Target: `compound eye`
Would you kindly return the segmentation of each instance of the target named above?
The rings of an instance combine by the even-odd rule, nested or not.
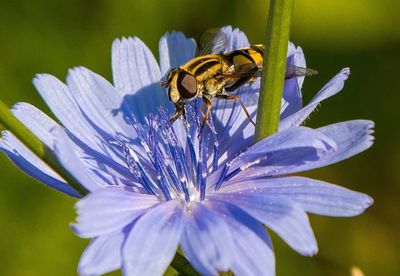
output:
[[[189,73],[184,71],[181,71],[179,75],[177,81],[177,86],[180,96],[185,99],[189,99],[195,97],[197,94],[197,81],[195,77]]]

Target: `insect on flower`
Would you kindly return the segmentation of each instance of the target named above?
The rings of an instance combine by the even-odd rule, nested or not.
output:
[[[185,117],[185,111],[184,107],[186,102],[200,97],[207,108],[203,116],[202,126],[203,128],[209,117],[212,105],[212,98],[231,100],[235,100],[240,104],[248,119],[254,126],[255,124],[240,97],[231,93],[241,86],[248,83],[252,83],[257,77],[261,77],[261,72],[265,47],[262,43],[224,53],[227,41],[226,34],[218,29],[211,29],[203,34],[200,43],[200,47],[197,51],[197,57],[192,59],[182,66],[173,68],[167,74],[166,81],[162,81],[161,85],[168,88],[168,95],[170,100],[175,106],[175,112],[170,119],[171,124],[181,116]],[[286,74],[286,79],[301,76],[310,76],[318,73],[317,71],[292,65],[287,65]]]
[[[123,38],[114,41],[112,51],[113,84],[87,68],[79,67],[70,70],[65,83],[48,74],[39,74],[34,79],[34,84],[56,117],[59,123],[29,103],[18,103],[12,109],[13,114],[44,143],[62,165],[90,193],[84,197],[26,147],[8,130],[1,132],[0,149],[22,170],[52,188],[76,198],[83,198],[76,204],[78,217],[72,228],[78,236],[93,239],[79,260],[78,275],[101,275],[121,268],[125,276],[146,275],[164,275],[178,248],[200,275],[216,275],[224,271],[230,271],[236,275],[275,275],[275,259],[269,234],[265,230],[265,225],[299,253],[308,256],[316,254],[318,246],[306,213],[344,218],[359,215],[374,202],[368,195],[310,178],[293,176],[293,174],[327,166],[358,154],[371,146],[373,121],[357,120],[338,123],[315,129],[299,126],[322,101],[340,92],[351,71],[345,67],[325,85],[307,105],[303,105],[301,90],[303,81],[302,77],[287,80],[283,93],[279,132],[253,145],[255,131],[238,105],[225,105],[226,101],[215,101],[208,128],[198,135],[201,124],[199,99],[187,102],[185,106],[187,121],[178,120],[174,125],[170,124],[167,95],[160,93],[159,80],[168,70],[193,58],[196,45],[181,33],[168,33],[160,39],[160,66],[145,44],[139,38]],[[226,52],[249,46],[245,34],[228,26],[222,29],[230,37]],[[258,87],[256,82],[253,88],[241,87],[237,92],[252,115],[258,111],[252,103],[256,100]],[[305,68],[305,59],[301,48],[289,44],[288,63]]]

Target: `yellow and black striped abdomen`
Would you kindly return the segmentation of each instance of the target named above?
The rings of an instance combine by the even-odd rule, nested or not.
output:
[[[264,49],[265,49],[264,45],[260,44],[256,44],[258,45],[252,45],[248,51],[249,54],[253,59],[255,63],[260,65],[263,63]]]
[[[240,67],[240,65],[247,64],[262,64],[263,61],[264,47],[262,44],[258,44],[250,47],[246,48],[239,49],[225,54],[233,65],[236,67]]]
[[[233,66],[234,70],[233,71],[231,80],[227,82],[227,86],[225,86],[225,89],[228,93],[235,90],[246,83],[253,81],[259,74],[263,62],[264,46],[260,44],[245,48],[242,48],[225,54],[226,56]]]

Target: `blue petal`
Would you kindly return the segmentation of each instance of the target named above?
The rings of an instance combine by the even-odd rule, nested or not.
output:
[[[372,121],[364,120],[353,120],[351,121],[343,122],[330,125],[317,129],[316,130],[327,136],[335,142],[337,146],[336,150],[328,153],[317,160],[296,166],[290,166],[279,168],[266,174],[269,176],[286,174],[310,170],[330,165],[351,157],[367,149],[372,146],[374,137],[372,136],[374,124]]]
[[[17,118],[28,128],[43,142],[50,148],[53,149],[53,144],[55,139],[51,130],[59,125],[41,111],[30,104],[24,103],[17,103],[12,109],[12,111]],[[125,166],[125,162],[123,165],[119,164],[110,158],[93,150],[83,143],[79,143],[79,146],[83,148],[79,157],[80,159],[84,159],[87,164],[91,163],[91,169],[96,171],[99,176],[111,182],[120,183],[132,183],[133,180],[129,171]],[[74,138],[75,143],[79,141]]]
[[[107,148],[105,150],[98,138],[99,134],[92,128],[74,100],[68,87],[56,78],[50,75],[44,74],[36,76],[33,81],[35,86],[53,113],[64,126],[76,137],[84,143],[97,151],[108,155]],[[112,159],[118,160],[118,157]]]
[[[0,140],[0,151],[2,151],[21,169],[27,174],[48,186],[54,189],[64,193],[73,197],[80,197],[79,193],[67,184],[64,180],[20,142],[14,135],[7,131],[3,131],[2,136]]]
[[[172,68],[178,67],[184,64],[195,56],[196,50],[196,44],[195,40],[190,38],[186,38],[183,33],[179,32],[170,32],[172,33],[167,33],[160,39],[159,46],[160,59],[161,73],[163,76]]]
[[[161,79],[161,72],[156,60],[151,52],[145,44],[140,39],[136,38],[124,38],[120,40],[115,40],[112,49],[112,59],[114,83],[118,91],[124,96],[122,101],[120,101],[120,106],[113,111],[117,113],[122,113],[126,116],[130,116],[133,112],[142,123],[148,114],[156,112],[158,106],[168,106],[169,102],[168,98],[164,90],[159,83]]]
[[[218,170],[207,177],[208,186],[209,190],[213,190],[220,179],[224,181],[221,185],[228,185],[237,181],[242,181],[246,179],[259,178],[269,175],[285,174],[287,170],[298,168],[299,166],[320,160],[324,156],[335,151],[337,147],[336,143],[329,137],[313,129],[302,127],[296,127],[280,132],[269,137],[248,148],[242,148],[242,153],[225,165],[220,167]],[[229,161],[229,153],[224,155]],[[237,149],[241,146],[238,141]],[[227,167],[227,172],[223,174]]]
[[[230,270],[234,272],[237,275],[274,275],[275,268],[274,255],[271,241],[268,234],[263,225],[243,211],[233,205],[221,202],[217,202],[210,200],[206,203],[215,211],[223,214],[232,235],[235,245],[236,258],[232,265]]]
[[[82,154],[81,149],[76,146],[70,139],[63,128],[57,126],[52,132],[55,137],[54,149],[54,153],[59,161],[68,172],[82,185],[89,191],[94,191],[106,186],[113,184],[111,183],[105,182],[105,179],[99,176],[96,172],[89,169],[89,165],[84,163],[86,161],[78,156]]]
[[[288,44],[287,54],[287,58],[289,58],[293,57],[296,52],[296,48],[295,44],[289,41]]]
[[[59,125],[53,120],[40,110],[34,106],[28,103],[16,103],[12,108],[12,112],[18,119],[20,121],[31,131],[47,146],[51,149],[53,148],[54,136],[50,133],[51,129]]]
[[[281,120],[294,113],[301,109],[302,105],[302,101],[301,88],[304,80],[304,76],[300,77],[292,78],[285,80],[282,102],[284,102],[284,109],[281,110]],[[306,66],[304,55],[302,51],[301,47],[295,47],[293,43],[289,43],[288,56],[287,63],[292,64],[299,67],[305,68]]]
[[[285,80],[283,97],[282,100],[281,116],[280,119],[281,120],[296,112],[301,109],[302,105],[302,100],[301,91],[298,85],[298,82],[296,78],[291,78],[286,80]]]
[[[168,202],[162,203],[155,207],[139,218],[133,227],[124,245],[123,252],[123,269],[124,275],[162,275],[165,271],[172,260],[174,256],[180,240],[184,225],[182,213],[183,207],[178,200],[173,200]]]
[[[237,49],[246,47],[250,46],[250,44],[244,32],[241,31],[237,28],[234,29],[230,26],[225,26],[221,28],[221,31],[225,34],[227,39],[227,43],[225,51],[226,52],[232,51]]]
[[[230,159],[235,156],[246,147],[248,140],[252,142],[255,128],[248,119],[240,105],[236,101],[221,99],[215,99],[213,107],[213,116],[218,139],[220,141],[224,141],[224,143],[220,143],[220,154],[221,152],[219,163],[221,164],[228,159]],[[252,86],[243,86],[236,90],[235,95],[238,95],[243,103],[246,107],[247,111],[251,114],[254,121],[257,108],[258,99],[259,79]]]
[[[326,84],[317,94],[310,102],[309,104],[295,113],[285,118],[281,121],[279,127],[279,131],[284,130],[294,126],[298,126],[313,112],[320,102],[336,94],[342,90],[345,81],[348,77],[350,73],[349,68],[345,68]]]
[[[299,67],[305,68],[307,67],[305,57],[302,49],[299,45],[295,50],[295,52],[293,57],[294,61],[293,59],[294,66],[295,65]],[[301,90],[305,77],[303,76],[300,76],[295,79],[298,81],[298,86]],[[301,93],[300,96],[301,98]]]
[[[331,151],[335,150],[337,146],[335,142],[330,138],[322,133],[312,129],[303,127],[296,127],[275,134],[266,138],[252,146],[231,162],[229,173],[239,169],[243,172],[238,174],[238,178],[244,172],[248,178],[248,170],[256,168],[263,171],[269,171],[274,166],[278,166],[299,165],[311,160],[315,160]],[[261,171],[257,171],[257,173],[261,173]]]
[[[271,178],[259,179],[248,181],[238,182],[235,184],[224,186],[219,192],[264,194],[272,196],[284,197],[298,204],[307,212],[320,215],[342,217],[346,217],[355,216],[360,214],[373,203],[373,199],[367,195],[360,193],[338,186],[328,183],[303,177],[283,177],[281,178]]]
[[[64,84],[56,78],[50,75],[43,74],[41,75],[37,75],[33,81],[35,86],[52,111],[66,128],[68,129],[77,140],[81,141],[80,144],[85,147],[85,150],[90,149],[91,152],[95,152],[100,154],[111,163],[119,163],[119,165],[125,165],[125,163],[121,156],[115,153],[108,142],[110,134],[101,129],[93,122],[89,122],[87,117],[82,112],[82,111],[73,98],[70,89]],[[36,114],[37,117],[42,114]]]
[[[123,243],[125,239],[125,233],[121,232],[115,232],[108,235],[101,236],[93,239],[83,253],[80,259],[78,270],[79,275],[84,276],[102,275],[110,272],[120,268],[121,266],[121,252]]]
[[[222,215],[216,213],[202,204],[192,202],[185,214],[185,229],[182,236],[181,247],[185,255],[197,271],[202,274],[209,275],[215,275],[220,272],[229,270],[236,257],[235,246],[233,238],[229,227],[226,223]]]
[[[94,150],[74,137],[74,144],[76,143],[83,149],[79,151],[82,154],[78,157],[85,160],[86,164],[91,164],[91,169],[95,171],[101,178],[108,179],[107,181],[117,184],[123,183],[128,185],[134,182],[131,174],[127,168],[125,163],[121,164],[117,163],[116,161],[105,155]],[[50,148],[53,149],[53,144],[55,139],[51,130],[59,125],[50,118],[44,113],[30,104],[24,103],[17,103],[12,109],[12,111],[17,118],[27,127],[43,142]]]
[[[323,166],[329,165],[351,157],[367,149],[372,146],[374,138],[372,135],[373,132],[374,122],[366,120],[354,120],[350,121],[344,122],[334,124],[319,128],[317,130],[334,140],[337,143],[338,147],[337,151],[329,158],[324,159],[325,162]]]
[[[144,87],[160,80],[160,70],[157,62],[150,50],[138,37],[129,37],[127,38],[117,39],[113,41],[112,50],[112,65],[114,85],[117,89],[125,94],[134,94]]]
[[[105,188],[98,191],[91,193],[76,204],[78,216],[76,224],[73,225],[73,229],[79,236],[87,238],[99,236],[119,230],[135,220],[138,216],[142,215],[147,209],[159,203],[157,197],[149,195],[136,193],[116,188]]]
[[[217,193],[208,196],[214,200],[218,200],[235,205],[243,210],[256,219],[270,228],[280,236],[290,246],[300,254],[310,256],[316,254],[317,250],[317,244],[307,216],[304,210],[298,205],[283,197],[265,194],[256,194],[244,191],[239,193]]]
[[[99,127],[111,136],[118,134],[122,134],[128,137],[134,134],[130,125],[126,123],[121,112],[118,112],[123,102],[123,96],[106,80],[100,76],[83,67],[79,67],[71,70],[70,69],[67,78],[67,83],[72,93],[72,95],[89,122],[91,124]]]

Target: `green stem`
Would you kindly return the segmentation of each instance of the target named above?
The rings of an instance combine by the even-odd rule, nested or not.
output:
[[[293,0],[270,0],[269,16],[266,35],[265,49],[261,82],[260,94],[258,103],[257,120],[255,135],[255,142],[259,141],[268,136],[278,131],[283,90],[285,76],[287,52],[293,3]]]
[[[27,128],[12,114],[6,104],[0,100],[0,126],[8,130],[16,136],[20,142],[21,142],[39,158],[43,161],[56,172],[72,187],[82,195],[86,195],[88,193],[86,189],[68,172],[64,168],[57,159],[51,150],[45,145]]]

